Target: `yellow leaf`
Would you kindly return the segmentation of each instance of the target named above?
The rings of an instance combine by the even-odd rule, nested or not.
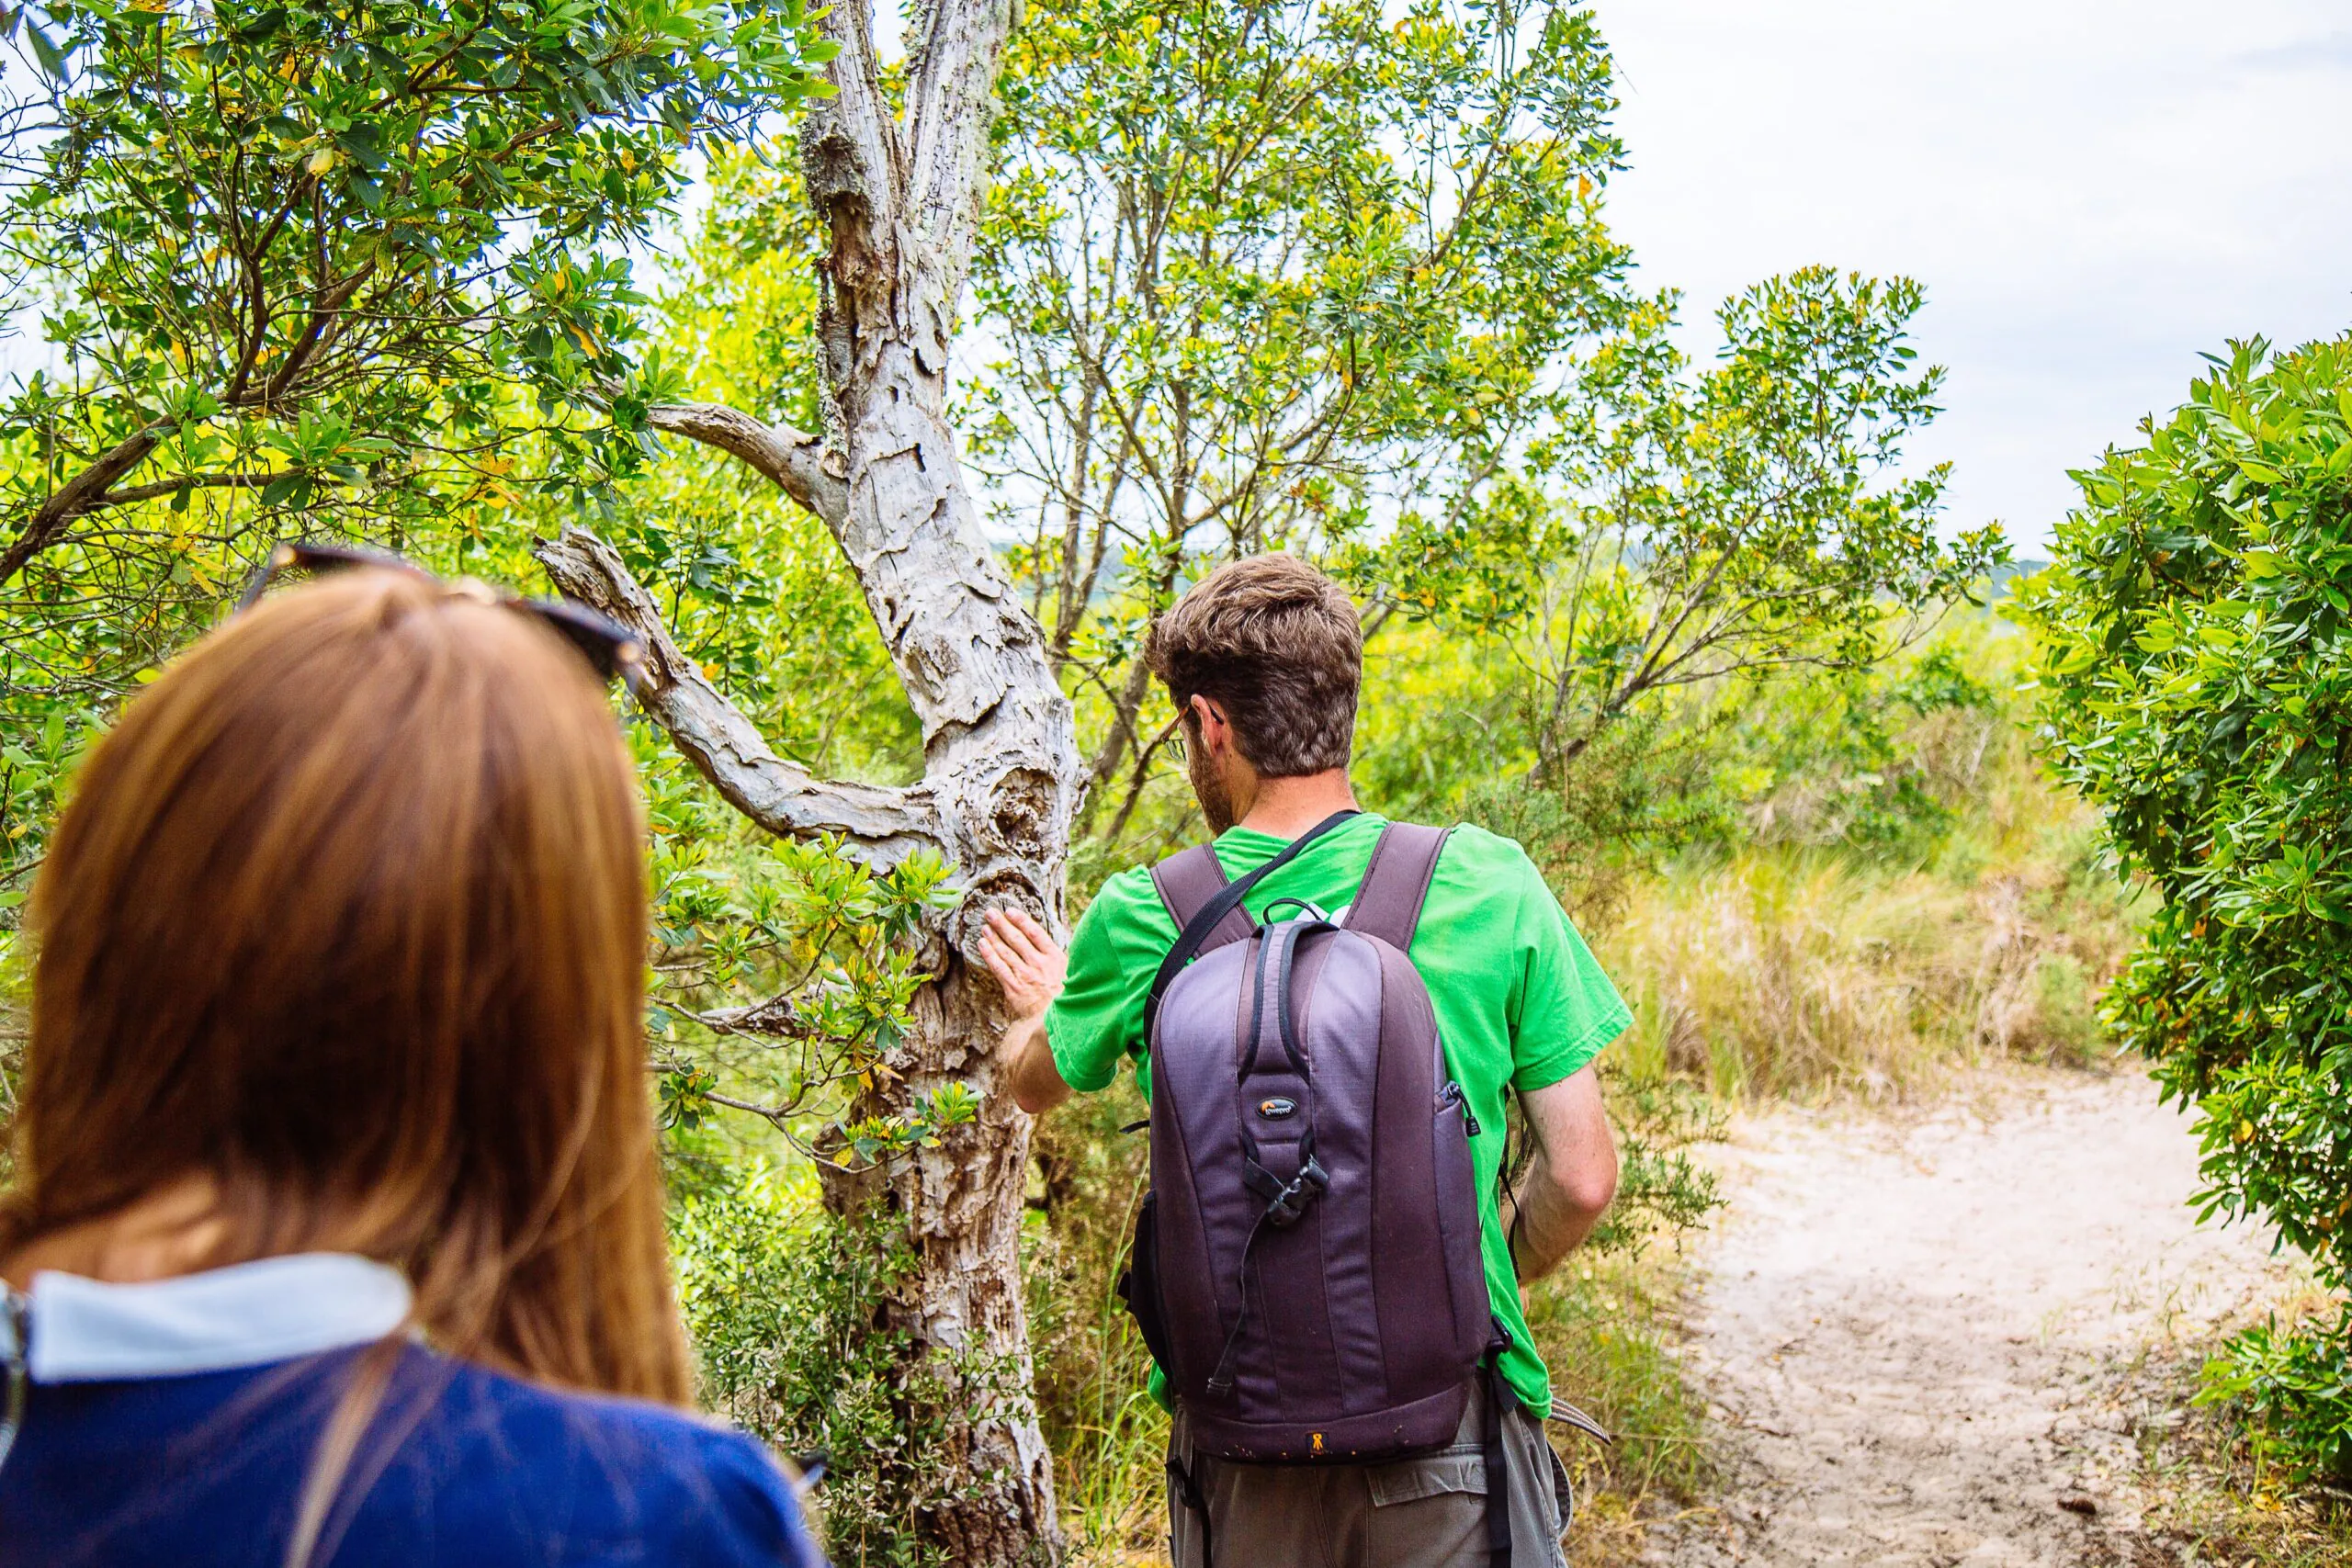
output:
[[[322,175],[332,170],[336,161],[335,153],[332,148],[322,148],[312,153],[308,161],[308,171],[314,175]]]

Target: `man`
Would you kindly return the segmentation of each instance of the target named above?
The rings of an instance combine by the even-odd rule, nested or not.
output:
[[[1435,869],[1408,953],[1432,998],[1448,1067],[1471,1109],[1486,1274],[1494,1314],[1511,1339],[1500,1367],[1518,1404],[1504,1416],[1513,1563],[1561,1564],[1566,1488],[1541,1425],[1552,1404],[1546,1371],[1525,1325],[1519,1286],[1551,1270],[1589,1235],[1614,1192],[1618,1165],[1591,1063],[1631,1017],[1533,866],[1517,844],[1466,825],[1450,834]],[[1277,554],[1233,562],[1208,575],[1150,629],[1146,656],[1180,713],[1190,778],[1227,876],[1240,878],[1329,816],[1355,807],[1348,773],[1362,664],[1361,625],[1345,592],[1307,564]],[[1221,1462],[1192,1451],[1182,1408],[1171,1431],[1170,1473],[1197,1495],[1218,1568],[1307,1564],[1472,1564],[1488,1561],[1476,1401],[1452,1448],[1429,1457],[1373,1465],[1273,1466]],[[994,912],[980,945],[1015,1018],[1002,1043],[1016,1099],[1034,1114],[1109,1084],[1122,1057],[1133,1057],[1148,1095],[1144,1009],[1155,973],[1180,933],[1146,869],[1113,876],[1084,913],[1067,957],[1026,914]],[[1355,896],[1384,821],[1366,813],[1329,830],[1261,881],[1246,902],[1253,917],[1281,900],[1306,900],[1337,916]],[[1534,1148],[1520,1188],[1498,1205],[1507,1089],[1516,1091]],[[1202,1568],[1202,1521],[1182,1497],[1170,1499],[1177,1568]]]

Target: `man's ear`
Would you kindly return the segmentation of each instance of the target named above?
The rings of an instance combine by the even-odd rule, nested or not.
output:
[[[1196,694],[1190,698],[1189,704],[1196,730],[1205,750],[1216,751],[1220,744],[1230,747],[1230,737],[1227,718],[1220,705],[1202,694]]]

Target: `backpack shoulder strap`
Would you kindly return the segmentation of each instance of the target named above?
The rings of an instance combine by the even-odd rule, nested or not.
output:
[[[1385,829],[1374,850],[1360,890],[1344,920],[1347,928],[1380,938],[1399,951],[1408,953],[1440,854],[1451,829],[1394,822]]]
[[[1152,869],[1155,886],[1180,923],[1179,938],[1161,962],[1148,992],[1144,1015],[1144,1038],[1153,1039],[1160,1000],[1178,973],[1200,953],[1249,937],[1257,928],[1241,902],[1249,892],[1267,876],[1293,861],[1318,839],[1360,813],[1352,807],[1332,813],[1238,881],[1227,883],[1212,845],[1172,857]],[[1197,905],[1191,902],[1205,886],[1210,895]],[[1162,873],[1171,871],[1174,877],[1164,882]],[[1188,919],[1182,911],[1188,908],[1194,911]],[[1189,857],[1204,856],[1205,863]]]
[[[1169,857],[1150,867],[1151,881],[1181,933],[1206,906],[1228,883],[1213,844],[1201,844]],[[1204,953],[1247,937],[1254,927],[1246,910],[1238,904],[1203,938],[1195,951]]]

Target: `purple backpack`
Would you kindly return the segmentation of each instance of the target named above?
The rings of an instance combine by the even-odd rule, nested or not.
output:
[[[1399,823],[1385,829],[1343,923],[1279,900],[1261,928],[1240,906],[1244,893],[1351,812],[1328,819],[1250,875],[1228,885],[1212,847],[1199,846],[1159,863],[1152,879],[1182,933],[1156,976],[1145,1015],[1151,1082],[1151,1178],[1122,1292],[1188,1422],[1194,1449],[1223,1460],[1292,1464],[1373,1462],[1430,1451],[1453,1441],[1476,1378],[1489,1376],[1486,1416],[1488,1547],[1509,1561],[1499,1436],[1501,1401],[1513,1397],[1493,1369],[1506,1341],[1492,1314],[1482,1259],[1468,1110],[1445,1067],[1430,994],[1407,954],[1446,831]],[[1187,1473],[1172,1476],[1189,1504],[1196,1495]]]

